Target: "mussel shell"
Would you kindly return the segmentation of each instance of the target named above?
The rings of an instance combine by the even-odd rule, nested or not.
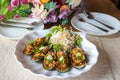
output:
[[[55,67],[56,71],[63,73],[68,72],[70,69],[70,67],[68,67],[64,70],[60,70],[60,69],[56,67],[56,69]]]
[[[43,68],[47,70],[54,70],[55,69],[55,65],[52,67],[47,67],[46,64],[42,63]]]

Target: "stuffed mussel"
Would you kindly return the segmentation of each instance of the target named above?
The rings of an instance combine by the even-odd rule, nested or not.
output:
[[[36,48],[35,52],[32,56],[32,60],[37,61],[41,61],[47,53],[49,50],[50,49],[49,46],[45,46],[41,45],[40,46]]]
[[[71,57],[71,62],[73,67],[80,69],[86,66],[87,62],[87,59],[84,52],[81,48],[77,47],[75,48],[73,48],[70,53]]]
[[[53,51],[50,51],[45,55],[44,60],[42,64],[44,68],[44,69],[49,70],[50,70],[54,69],[55,65],[56,55]]]
[[[36,49],[39,45],[44,43],[46,40],[46,38],[38,38],[35,40],[30,42],[25,48],[23,52],[25,54],[30,55],[34,53]]]
[[[68,57],[66,53],[60,50],[57,52],[57,57],[56,66],[56,70],[60,72],[65,72],[69,70],[70,68]]]

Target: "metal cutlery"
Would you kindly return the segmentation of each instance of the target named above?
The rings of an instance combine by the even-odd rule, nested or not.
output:
[[[90,19],[94,20],[108,28],[113,30],[115,28],[113,27],[108,25],[96,19],[91,13],[91,12],[88,11],[86,7],[86,5],[84,1],[85,0],[81,0],[81,7],[83,10],[84,15],[89,19]]]
[[[10,27],[23,28],[28,30],[32,30],[36,27],[25,27],[17,26],[6,24],[0,24],[0,26],[6,27]]]
[[[12,23],[23,24],[33,26],[40,24],[40,21],[36,22],[38,21],[30,22],[32,23],[20,22],[8,21],[4,21],[4,23]]]
[[[37,22],[35,21],[31,23],[26,23],[18,22],[6,21],[1,23],[0,22],[0,26],[10,27],[23,28],[24,28],[28,30],[32,30],[37,26],[41,24],[41,22],[39,21]],[[26,26],[18,26],[13,24],[24,24]],[[11,25],[11,23],[12,23],[12,24]],[[28,26],[27,27],[27,25],[28,25]]]
[[[78,15],[75,16],[77,17],[79,21],[88,23],[89,24],[105,32],[108,32],[108,30],[100,27],[96,25],[86,21]]]
[[[85,16],[89,19],[95,20],[96,21],[101,24],[110,29],[114,29],[114,27],[108,25],[96,19],[95,18],[89,11],[84,10],[83,12]]]

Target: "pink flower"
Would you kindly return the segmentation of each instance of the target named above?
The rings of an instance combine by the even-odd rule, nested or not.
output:
[[[14,17],[14,19],[16,19],[20,18],[20,17],[17,13]]]
[[[20,0],[21,4],[28,4],[28,0]]]
[[[1,13],[0,15],[0,21],[6,20],[5,19],[5,18]]]
[[[10,4],[8,7],[9,12],[10,11],[14,10],[13,9],[13,8]]]
[[[19,5],[19,0],[11,0],[11,6],[14,7],[18,7]]]
[[[40,0],[28,0],[29,3],[38,4],[42,4]]]
[[[29,18],[33,18],[33,15],[31,14],[30,13]]]

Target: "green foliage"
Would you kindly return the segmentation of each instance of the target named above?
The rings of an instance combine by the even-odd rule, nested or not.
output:
[[[5,19],[9,19],[12,18],[15,14],[16,8],[12,11],[8,11],[7,7],[9,6],[11,0],[0,0],[0,14],[2,14],[7,18]]]
[[[64,18],[66,19],[62,19],[61,24],[64,25],[68,23],[68,18]]]
[[[0,14],[4,15],[6,19],[6,20],[12,18],[13,18],[14,15],[17,14],[23,17],[28,17],[30,15],[31,11],[32,4],[31,6],[31,4],[25,5],[19,5],[19,6],[15,8],[11,11],[8,10],[8,6],[10,5],[11,0],[0,0]],[[30,6],[29,7],[29,5],[30,5]]]
[[[56,4],[58,3],[52,1],[50,2],[49,2],[45,4],[45,8],[49,11],[50,10],[54,10],[56,8]]]
[[[31,11],[31,7],[28,5],[24,5],[20,6],[20,7],[16,12],[17,14],[23,17],[28,17],[32,12]]]
[[[70,3],[72,1],[70,0],[66,0],[66,3]]]

